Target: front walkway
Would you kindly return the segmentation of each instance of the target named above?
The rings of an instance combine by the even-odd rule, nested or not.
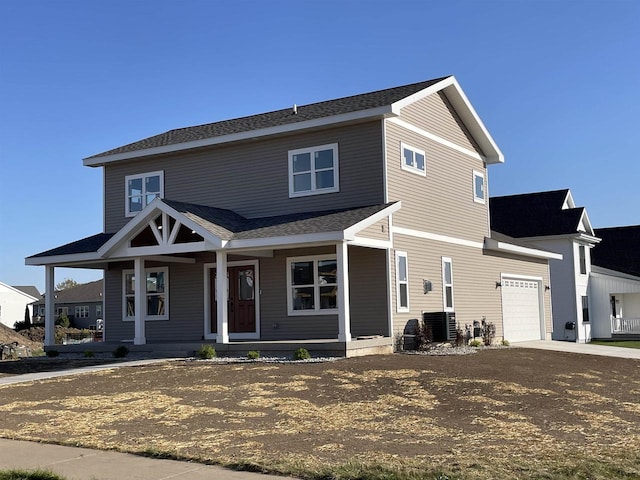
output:
[[[514,347],[530,348],[584,354],[604,356],[633,359],[640,359],[640,349],[629,348],[582,343],[559,341],[551,341],[538,340],[534,341],[518,342],[510,344]]]
[[[285,477],[228,470],[221,467],[188,462],[150,458],[129,454],[80,448],[5,439],[0,439],[0,469],[43,469],[51,471],[70,480],[84,480],[88,479],[101,480],[163,480],[167,479],[210,480],[285,480],[292,477]]]

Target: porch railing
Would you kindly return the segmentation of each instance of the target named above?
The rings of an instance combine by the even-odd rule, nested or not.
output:
[[[617,318],[610,315],[611,321],[612,333],[636,333],[640,334],[640,318]]]

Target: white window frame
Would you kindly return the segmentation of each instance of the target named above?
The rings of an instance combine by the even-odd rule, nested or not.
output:
[[[320,286],[328,286],[319,284],[318,265],[318,261],[332,260],[336,261],[338,257],[334,254],[328,254],[326,255],[318,255],[295,257],[287,257],[286,267],[287,269],[287,300],[288,316],[295,316],[322,315],[334,315],[338,314],[338,308],[328,309],[320,309]],[[314,287],[314,310],[294,310],[293,305],[293,301],[291,293],[294,287]],[[302,286],[292,284],[291,265],[297,262],[313,262],[313,267],[314,271],[313,276],[314,283]],[[340,279],[336,277],[336,288],[340,288]]]
[[[288,151],[288,168],[289,190],[289,197],[291,198],[322,194],[339,192],[339,160],[338,143],[329,144],[293,150]],[[333,187],[321,188],[316,188],[316,173],[322,171],[327,171],[331,169],[322,169],[316,170],[314,164],[314,153],[325,150],[332,150],[334,159],[333,166]],[[309,172],[311,176],[311,189],[303,191],[294,192],[293,156],[308,153],[311,155],[311,163]],[[306,173],[308,172],[296,172],[296,174]]]
[[[145,268],[145,282],[148,273],[157,272],[164,272],[165,286],[164,297],[165,295],[164,315],[147,315],[146,310],[147,302],[147,298],[150,294],[145,291],[145,302],[143,306],[142,317],[144,321],[154,321],[169,320],[169,270],[167,266],[155,267]],[[127,296],[131,296],[135,297],[135,292],[129,295],[126,292],[126,276],[130,274],[134,276],[134,270],[132,269],[122,270],[122,313],[123,321],[133,321],[135,320],[134,316],[127,316]],[[146,284],[144,288],[146,289]]]
[[[96,317],[98,318],[102,318],[102,305],[96,305]]]
[[[419,149],[409,145],[401,141],[400,146],[400,152],[401,168],[412,173],[417,174],[422,176],[426,176],[427,157],[424,150]],[[425,168],[421,169],[416,166],[416,158],[415,160],[416,153],[422,155],[424,159],[424,167]],[[404,154],[405,150],[412,152],[412,165],[410,166],[406,164]]]
[[[124,193],[125,201],[125,217],[133,217],[139,213],[130,211],[129,182],[136,179],[142,179],[142,210],[147,206],[147,193],[145,189],[146,183],[146,178],[150,177],[159,176],[160,189],[159,198],[164,198],[164,171],[157,171],[153,172],[150,172],[139,174],[125,176],[125,189]]]
[[[89,318],[90,316],[90,307],[87,305],[84,305],[80,306],[75,306],[74,317],[77,318]]]
[[[409,279],[408,256],[406,252],[402,251],[395,251],[396,275],[396,312],[410,312],[410,298]],[[406,285],[407,297],[407,306],[401,305],[401,295],[400,293],[401,289],[401,285]],[[405,259],[405,264],[406,270],[404,271],[406,280],[400,280],[400,263],[399,258],[401,257]]]
[[[480,171],[473,170],[472,180],[473,184],[473,196],[474,202],[484,204],[486,203],[486,179],[484,173]],[[479,196],[476,183],[477,178],[482,178],[482,197]]]
[[[453,312],[455,309],[454,281],[453,263],[451,258],[447,257],[442,257],[442,284],[443,306],[443,311],[448,312]],[[446,264],[449,264],[451,275],[451,283],[446,283],[445,267]],[[447,306],[447,288],[451,288],[451,306]]]

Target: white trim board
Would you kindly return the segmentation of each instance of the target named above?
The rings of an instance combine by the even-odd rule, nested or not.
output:
[[[428,232],[405,228],[404,227],[392,226],[391,231],[395,234],[404,235],[436,241],[458,245],[481,249],[484,248],[484,243],[437,234]]]

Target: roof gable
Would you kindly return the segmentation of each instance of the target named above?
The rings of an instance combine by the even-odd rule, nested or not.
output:
[[[594,235],[588,216],[584,207],[575,207],[571,194],[568,189],[508,196],[490,197],[489,202],[491,228],[496,231],[517,238],[578,234],[582,233],[592,236]]]
[[[469,130],[487,156],[489,163],[504,161],[502,154],[481,121],[454,77],[450,76],[366,93],[239,118],[172,130],[83,159],[86,166],[99,166],[115,161],[194,148],[339,123],[370,118],[398,115],[401,108],[426,96],[442,90],[458,112]]]

